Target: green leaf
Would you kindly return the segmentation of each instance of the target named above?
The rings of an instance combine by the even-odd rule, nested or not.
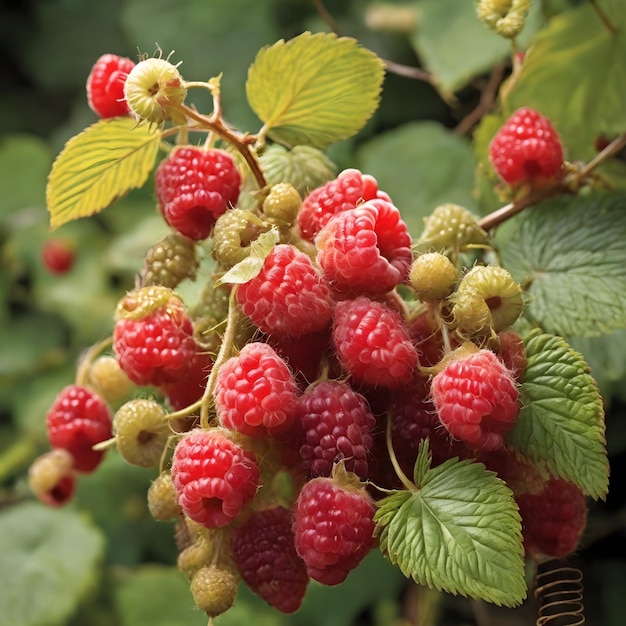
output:
[[[538,33],[524,60],[522,70],[505,103],[507,116],[518,107],[525,106],[533,107],[552,120],[562,139],[570,159],[586,159],[595,155],[594,140],[601,134],[612,136],[623,133],[626,126],[626,108],[623,103],[626,90],[626,3],[614,0],[606,0],[598,2],[615,28],[614,33],[604,24],[590,2],[583,3],[578,7],[555,16],[546,28]]]
[[[515,234],[502,250],[503,263],[521,283],[528,285],[529,301],[526,311],[527,317],[548,332],[565,336],[596,336],[626,327],[626,274],[624,270],[626,231],[626,194],[595,194],[574,198],[562,197],[546,201],[526,211],[520,216]]]
[[[383,133],[363,144],[357,154],[358,167],[376,178],[381,189],[388,193],[401,212],[411,233],[416,237],[423,228],[423,218],[429,215],[437,205],[447,202],[459,204],[473,211],[476,204],[473,195],[475,163],[470,142],[465,138],[454,135],[437,122],[410,122]]]
[[[579,485],[587,495],[602,499],[608,491],[609,463],[607,458],[603,404],[595,382],[589,373],[589,369],[581,354],[572,349],[563,338],[553,335],[535,332],[525,338],[527,364],[521,387],[521,398],[522,408],[516,424],[507,439],[511,446],[536,463],[544,463],[552,475]]]
[[[485,600],[499,605],[512,606],[520,604],[526,595],[526,591],[520,517],[511,491],[494,473],[486,470],[484,465],[467,460],[452,459],[428,471],[416,492],[399,491],[383,499],[375,516],[381,549],[393,564],[397,564],[405,575],[413,578],[417,583],[448,592]]]
[[[249,69],[246,90],[249,104],[262,121],[269,137],[279,142],[291,145],[304,144],[322,148],[356,134],[372,116],[378,106],[384,74],[384,63],[372,52],[360,46],[355,39],[324,33],[306,32],[286,42],[282,40],[260,51]]]
[[[146,125],[138,126],[136,121],[127,117],[100,120],[68,141],[54,163],[48,181],[46,196],[52,230],[67,222],[100,212],[132,189],[142,187],[153,168],[161,135]]]
[[[272,227],[266,232],[260,234],[250,245],[250,254],[227,271],[216,281],[216,286],[223,284],[241,284],[247,282],[259,274],[264,264],[265,259],[269,254],[280,239],[280,234],[276,228]]]
[[[115,603],[121,618],[121,626],[206,626],[207,622],[206,614],[196,609],[189,587],[189,583],[177,568],[160,566],[144,566],[133,571],[132,575],[121,580],[115,591]]]
[[[64,622],[74,612],[84,595],[94,583],[97,573],[97,564],[102,552],[103,542],[101,534],[93,527],[71,510],[55,510],[30,502],[5,510],[0,516],[0,579],[2,583],[0,587],[0,626],[46,626]]]
[[[435,85],[439,87],[445,97],[467,84],[472,78],[491,69],[495,64],[511,55],[512,50],[510,42],[487,29],[480,21],[476,13],[475,0],[421,0],[415,3],[419,25],[411,39],[411,43],[427,69],[434,75]],[[518,39],[521,46],[525,47],[539,26],[541,15],[539,3],[533,3],[533,7],[529,13],[526,24]]]

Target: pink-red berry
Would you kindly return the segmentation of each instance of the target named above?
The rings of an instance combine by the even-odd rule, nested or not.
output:
[[[177,147],[157,166],[155,178],[157,201],[164,218],[171,227],[192,240],[204,240],[209,236],[218,217],[237,202],[241,186],[241,175],[231,155],[227,151],[186,145]]]
[[[333,216],[319,232],[315,239],[315,244],[318,249],[317,260],[325,277],[335,291],[342,293],[359,294],[384,294],[406,280],[413,259],[411,249],[411,237],[398,209],[389,201],[382,199],[375,199]]]
[[[295,413],[298,426],[302,433],[302,441],[299,450],[303,465],[309,476],[330,476],[335,463],[343,460],[346,469],[354,473],[363,480],[368,479],[368,461],[373,443],[372,433],[376,426],[376,420],[365,398],[344,382],[330,380],[322,381],[308,389],[298,400]]]
[[[213,363],[211,356],[207,352],[201,351],[197,351],[192,358],[187,372],[185,376],[173,382],[162,384],[159,389],[165,397],[170,407],[175,411],[181,410],[194,403],[202,397]]]
[[[127,115],[130,111],[124,95],[124,85],[129,72],[134,68],[135,62],[128,58],[112,54],[104,54],[94,64],[87,79],[86,87],[88,104],[93,111],[101,118],[108,118]]]
[[[74,495],[76,484],[76,474],[74,470],[74,460],[70,452],[59,448],[55,448],[41,455],[33,461],[29,469],[28,476],[29,485],[35,496],[43,503],[52,507],[59,507],[68,503]]]
[[[73,384],[67,386],[60,391],[46,416],[46,424],[48,437],[51,447],[67,450],[72,456],[74,460],[74,469],[81,472],[91,472],[102,462],[104,451],[93,450],[93,446],[112,437],[112,416],[109,408],[102,398],[88,388]]]
[[[364,489],[342,486],[332,478],[318,477],[307,482],[301,490],[294,508],[294,527],[296,551],[305,562],[309,576],[313,579],[325,585],[336,585],[344,581],[348,574],[356,567],[372,548],[374,524],[373,519],[375,510],[372,500]]]
[[[66,240],[57,238],[52,238],[45,241],[42,248],[41,257],[42,263],[46,270],[55,275],[61,275],[70,271],[74,265],[75,257],[75,251],[73,246]]]
[[[252,591],[262,598],[270,605],[284,613],[292,613],[299,609],[309,582],[309,578],[305,564],[295,551],[292,512],[284,507],[277,506],[253,512],[244,525],[233,530],[231,537],[231,550],[233,559],[243,580]]]
[[[376,179],[372,175],[363,174],[355,168],[350,168],[342,171],[336,178],[313,190],[304,199],[297,218],[300,235],[305,239],[312,242],[319,231],[328,221],[335,214],[355,207],[363,202],[377,198],[390,199],[387,194],[379,190]]]
[[[216,428],[209,431],[197,429],[191,431],[178,442],[174,451],[171,473],[179,504],[185,514],[194,521],[208,528],[218,528],[226,526],[236,519],[252,499],[258,489],[260,471],[253,453],[244,449],[233,440],[224,429]]]
[[[588,509],[585,495],[578,486],[560,479],[550,478],[540,493],[536,494],[527,493],[516,497],[522,521],[522,529],[525,550],[528,555],[536,557],[547,556],[562,558],[574,552],[578,546],[586,523]]]
[[[473,449],[492,450],[500,448],[504,443],[504,437],[513,428],[519,413],[519,393],[514,379],[506,367],[492,351],[483,349],[449,361],[442,370],[434,376],[431,385],[432,400],[442,423],[451,434]]]
[[[337,355],[343,369],[357,381],[377,386],[396,388],[409,382],[413,377],[418,364],[418,354],[402,318],[398,312],[383,303],[372,300],[364,295],[351,300],[339,301],[335,308],[333,332],[333,341]]]
[[[514,112],[494,136],[489,146],[489,156],[496,173],[509,185],[528,183],[536,186],[557,179],[562,175],[564,162],[563,149],[559,135],[549,120],[538,112],[528,107],[523,107]]]
[[[304,334],[323,330],[330,324],[333,304],[329,287],[318,268],[314,266],[309,257],[292,245],[280,244],[275,246],[266,258],[259,274],[239,287],[236,294],[237,300],[244,314],[265,333],[298,337]]]
[[[252,342],[245,345],[238,355],[232,357],[221,366],[217,375],[214,395],[216,411],[221,425],[244,434],[254,436],[265,436],[286,431],[291,427],[294,419],[294,410],[298,392],[297,385],[289,368],[270,345],[260,342]]]

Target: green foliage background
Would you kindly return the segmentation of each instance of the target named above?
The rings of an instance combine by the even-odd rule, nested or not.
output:
[[[186,582],[173,566],[176,555],[171,525],[151,521],[144,498],[152,473],[128,466],[113,453],[97,473],[81,481],[77,500],[65,511],[49,511],[33,502],[26,484],[27,465],[47,447],[42,418],[59,390],[72,381],[80,351],[110,333],[112,312],[120,295],[131,286],[146,249],[166,231],[156,214],[150,182],[98,216],[64,225],[54,235],[68,238],[77,249],[77,264],[70,274],[54,278],[40,266],[40,250],[49,235],[45,198],[46,179],[53,160],[68,139],[96,120],[86,104],[84,84],[92,63],[106,51],[135,58],[138,50],[152,55],[157,45],[181,64],[180,71],[188,80],[205,80],[221,72],[225,118],[242,129],[256,131],[261,125],[247,104],[244,86],[248,67],[261,47],[303,32],[329,31],[310,0],[115,0],[98,4],[87,0],[34,0],[0,6],[0,47],[5,62],[0,110],[0,357],[0,626],[98,626],[110,623],[125,626],[191,626],[207,622],[194,608]],[[439,86],[387,73],[380,109],[358,136],[333,145],[328,152],[339,168],[358,167],[374,176],[401,209],[414,237],[420,233],[422,218],[441,202],[457,202],[478,213],[487,213],[499,204],[484,173],[486,145],[502,118],[486,117],[473,138],[455,130],[478,103],[492,68],[506,59],[510,49],[500,38],[486,32],[475,17],[471,0],[422,0],[389,4],[418,12],[418,27],[405,33],[376,29],[372,21],[377,2],[330,0],[325,4],[341,30],[386,59],[434,72]],[[529,59],[538,69],[515,93],[510,106],[554,103],[551,113],[559,130],[566,133],[575,158],[589,158],[593,137],[626,130],[626,87],[619,93],[595,71],[617,64],[623,77],[626,65],[625,38],[615,38],[615,49],[588,50],[581,44],[592,38],[589,3],[576,0],[537,1],[521,40],[522,46],[540,29],[542,49]],[[626,499],[618,486],[626,474],[626,330],[595,337],[577,331],[571,301],[565,314],[575,334],[567,340],[586,356],[605,400],[612,483],[607,502],[593,504],[588,531],[576,561],[585,573],[589,622],[617,626],[626,610]],[[299,625],[400,624],[417,604],[423,624],[477,624],[481,610],[488,610],[493,624],[534,623],[532,600],[518,610],[478,608],[470,602],[418,588],[375,553],[340,588],[311,587],[302,610],[291,618],[279,615],[243,591],[235,608],[216,624]],[[541,261],[525,251],[523,233],[534,231],[530,213],[519,232],[505,226],[499,236],[504,246],[511,236],[511,263],[524,272]],[[550,47],[554,37],[580,37],[581,46],[574,46],[568,75],[555,75],[549,55],[559,53]],[[618,284],[623,285],[624,208],[622,203],[608,268]],[[557,104],[581,82],[597,101],[593,109],[559,110]],[[603,173],[620,186],[626,186],[624,159]],[[623,293],[614,294],[611,319],[624,317]],[[619,0],[607,0],[601,4],[619,16]],[[206,109],[210,103],[193,94],[198,108]],[[546,303],[537,296],[533,311]],[[594,251],[608,243],[593,241]],[[483,194],[474,193],[477,179]]]

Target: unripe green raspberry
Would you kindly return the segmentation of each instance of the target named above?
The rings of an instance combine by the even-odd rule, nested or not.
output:
[[[418,298],[425,302],[429,302],[443,299],[452,293],[458,277],[457,269],[447,256],[437,252],[421,254],[413,263],[410,271],[409,278]]]
[[[52,449],[35,459],[29,468],[28,477],[29,486],[34,495],[41,501],[50,506],[61,506],[67,503],[73,495],[76,481],[73,465],[73,458],[70,452],[64,449]]]
[[[192,543],[180,552],[177,559],[177,568],[190,580],[202,568],[209,564],[213,554],[213,544],[207,532],[204,536],[200,536]]]
[[[234,566],[226,567],[219,565],[211,565],[199,569],[192,578],[190,588],[196,605],[207,613],[208,617],[215,617],[222,614],[233,606],[240,578]]]
[[[117,447],[121,455],[128,463],[144,467],[158,466],[163,452],[171,433],[165,410],[161,405],[151,399],[133,399],[121,406],[115,414],[113,420],[113,429],[116,439]]]
[[[527,14],[530,8],[531,0],[479,0],[476,7],[477,13],[480,20],[484,23],[486,27],[504,37],[511,39],[517,36],[521,31],[525,24]]]
[[[169,472],[162,472],[151,484],[147,493],[147,503],[150,514],[156,521],[168,521],[176,518],[181,515],[182,511],[177,502],[176,492]]]
[[[141,320],[159,308],[167,304],[172,304],[183,307],[183,303],[174,293],[170,288],[158,285],[153,285],[136,289],[130,292],[119,301],[116,307],[114,318],[116,321],[124,319],[137,320]]]
[[[116,358],[109,355],[97,357],[90,365],[88,372],[88,385],[112,406],[116,406],[120,403],[127,399],[136,387],[120,366]]]
[[[489,235],[479,226],[475,217],[466,209],[459,205],[448,203],[436,207],[430,216],[425,219],[425,227],[416,244],[417,249],[425,251],[436,251],[440,252],[449,251],[457,253],[466,249],[472,245],[486,245],[489,241]]]
[[[335,178],[337,171],[335,164],[320,150],[311,146],[301,145],[296,146],[289,150],[278,144],[273,144],[267,148],[259,158],[260,165],[268,184],[273,185],[280,183],[289,183],[297,190],[301,197],[305,197],[310,191]]]
[[[270,224],[266,225],[256,216],[249,211],[244,209],[234,208],[221,215],[216,221],[213,231],[213,255],[219,264],[225,268],[230,268],[250,255],[250,245],[258,236],[262,232],[269,230]]]
[[[152,246],[146,254],[143,267],[140,274],[140,282],[141,286],[161,285],[173,289],[186,278],[195,279],[199,263],[196,253],[196,247],[193,241],[178,233],[171,233]]]
[[[139,62],[130,72],[124,84],[124,95],[130,109],[138,118],[159,125],[173,114],[171,107],[183,104],[187,94],[187,89],[177,67],[164,58],[149,58]]]
[[[290,225],[294,223],[302,203],[302,199],[299,193],[291,183],[279,183],[272,186],[268,195],[263,202],[263,213],[269,218],[275,219]]]
[[[523,300],[521,287],[513,278],[509,272],[503,268],[495,266],[475,266],[461,279],[456,292],[450,297],[453,303],[452,314],[457,325],[460,330],[472,334],[484,334],[497,333],[510,326],[519,318],[523,309]]]

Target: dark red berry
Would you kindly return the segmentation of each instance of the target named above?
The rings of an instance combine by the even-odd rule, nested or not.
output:
[[[86,85],[88,105],[100,118],[108,118],[127,115],[130,111],[124,96],[124,85],[128,74],[136,64],[131,59],[113,54],[104,54],[94,64],[88,76]]]

